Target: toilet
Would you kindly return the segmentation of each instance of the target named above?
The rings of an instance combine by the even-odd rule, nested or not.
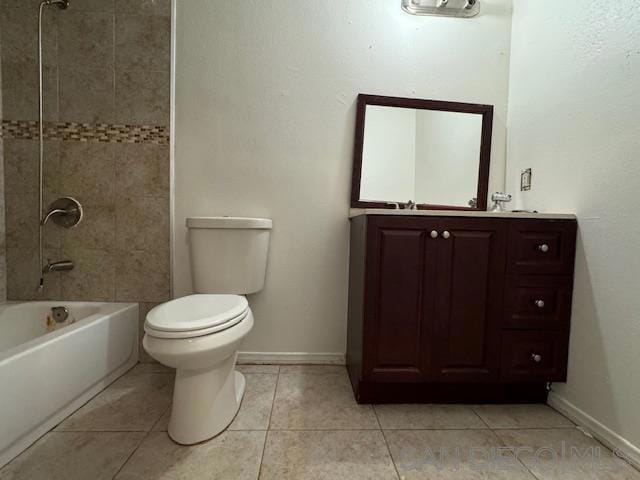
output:
[[[207,440],[219,434],[231,423],[239,408],[245,389],[245,379],[235,368],[238,350],[243,340],[253,327],[253,316],[245,295],[260,291],[264,285],[272,220],[259,218],[222,217],[191,217],[186,220],[193,287],[195,294],[169,301],[154,308],[147,314],[144,329],[143,348],[157,361],[176,370],[172,409],[168,430],[169,436],[179,444],[190,445]]]

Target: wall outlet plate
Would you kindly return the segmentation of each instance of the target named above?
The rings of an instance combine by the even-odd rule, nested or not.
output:
[[[520,190],[523,191],[527,191],[531,190],[532,170],[531,168],[527,168],[527,169],[521,172],[521,177]]]

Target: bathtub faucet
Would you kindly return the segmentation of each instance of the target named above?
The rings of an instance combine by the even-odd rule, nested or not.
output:
[[[73,269],[74,265],[72,261],[68,260],[62,260],[64,261],[52,262],[54,263],[49,262],[44,266],[43,271],[44,274],[52,272],[61,271],[69,271]]]

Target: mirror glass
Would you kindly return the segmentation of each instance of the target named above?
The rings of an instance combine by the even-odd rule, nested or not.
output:
[[[365,103],[362,131],[360,182],[356,206],[373,206],[370,204],[406,203],[410,200],[426,208],[486,208],[486,197],[478,203],[478,197],[483,195],[483,173],[488,177],[488,158],[483,159],[483,135],[483,124],[486,112],[453,111],[442,109],[414,108]]]

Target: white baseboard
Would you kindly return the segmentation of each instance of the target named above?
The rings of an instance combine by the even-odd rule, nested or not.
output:
[[[240,364],[314,364],[337,365],[345,365],[345,353],[317,353],[295,352],[239,352],[237,362]]]
[[[567,400],[554,392],[550,392],[548,396],[548,404],[573,421],[610,449],[618,452],[628,460],[635,468],[640,469],[640,448],[636,446]]]

